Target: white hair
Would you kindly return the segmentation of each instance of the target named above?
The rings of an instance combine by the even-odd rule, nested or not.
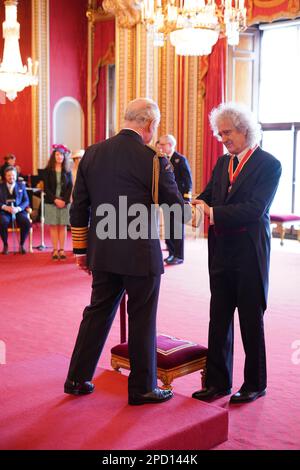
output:
[[[168,141],[171,145],[174,150],[176,146],[176,144],[177,142],[175,137],[174,136],[170,134],[168,134],[160,136],[159,141],[160,143],[160,139],[162,139],[163,138],[168,140]]]
[[[144,128],[147,122],[155,120],[158,121],[160,120],[160,111],[158,106],[156,102],[151,99],[145,98],[139,98],[134,100],[129,103],[125,112],[125,116],[124,117],[125,121],[136,122],[140,126]]]
[[[246,141],[248,146],[251,147],[260,142],[261,136],[261,127],[254,115],[247,107],[239,103],[229,102],[227,103],[222,103],[217,107],[212,110],[209,116],[211,128],[215,136],[220,140],[218,126],[220,122],[225,119],[229,119],[237,130],[246,134]]]

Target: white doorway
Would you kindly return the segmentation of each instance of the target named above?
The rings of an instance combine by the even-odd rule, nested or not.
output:
[[[53,114],[53,144],[63,144],[73,151],[84,148],[84,115],[80,103],[75,99],[71,97],[63,97],[55,104]]]

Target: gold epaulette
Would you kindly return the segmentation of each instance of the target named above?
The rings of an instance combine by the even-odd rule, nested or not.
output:
[[[145,146],[147,147],[156,153],[156,149],[155,149],[154,145],[146,144]]]
[[[88,240],[88,227],[73,227],[72,225],[71,229],[72,237],[73,249],[76,250],[82,250],[87,248]]]
[[[162,151],[157,151],[157,149],[152,145],[148,144],[144,145],[150,149],[155,152],[155,154],[159,157],[164,157],[168,158],[166,154],[161,152]]]
[[[187,199],[191,199],[192,197],[192,192],[187,192],[189,193],[184,193],[183,197]]]
[[[159,153],[156,153],[153,158],[153,165],[152,184],[152,198],[156,206],[158,206],[159,183],[160,168],[159,157]]]
[[[164,157],[168,159],[168,158],[167,154],[164,153],[160,151],[157,152],[158,157],[160,157],[160,158]]]

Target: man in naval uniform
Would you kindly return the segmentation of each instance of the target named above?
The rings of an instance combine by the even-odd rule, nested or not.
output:
[[[150,142],[160,121],[160,112],[156,103],[152,100],[140,98],[130,102],[125,113],[125,126],[116,136],[88,148],[79,165],[70,214],[74,252],[79,266],[83,269],[91,272],[93,277],[91,303],[85,309],[70,364],[64,391],[74,395],[90,393],[95,389],[91,380],[114,318],[125,291],[128,297],[128,344],[130,364],[130,374],[128,380],[128,401],[130,405],[140,405],[148,403],[160,403],[172,398],[172,391],[157,388],[156,315],[163,263],[158,233],[153,237],[151,233],[151,219],[154,195],[157,203],[178,204],[182,210],[185,205],[175,181],[174,175],[166,158],[157,158],[154,151],[145,145]],[[142,209],[146,210],[146,236],[136,237],[129,237],[130,225],[133,221],[133,209],[138,205],[142,205]],[[103,233],[105,218],[112,207],[116,216],[116,227],[108,221],[107,234]]]

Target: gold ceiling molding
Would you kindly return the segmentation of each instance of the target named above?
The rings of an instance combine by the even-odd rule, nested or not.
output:
[[[267,8],[271,8],[279,6],[286,3],[286,0],[253,0],[254,5],[258,7]]]
[[[122,28],[131,28],[140,22],[140,8],[141,0],[104,0],[102,4],[105,11],[115,16],[116,17],[118,26]]]
[[[248,26],[252,26],[250,25],[261,22],[271,22],[277,20],[290,18],[291,19],[297,18],[300,14],[300,0],[248,0],[248,9],[247,14],[248,22]]]
[[[113,19],[114,16],[109,12],[104,10],[101,6],[97,7],[90,6],[87,11],[86,15],[89,21],[93,24],[102,21],[106,21],[110,19]]]

